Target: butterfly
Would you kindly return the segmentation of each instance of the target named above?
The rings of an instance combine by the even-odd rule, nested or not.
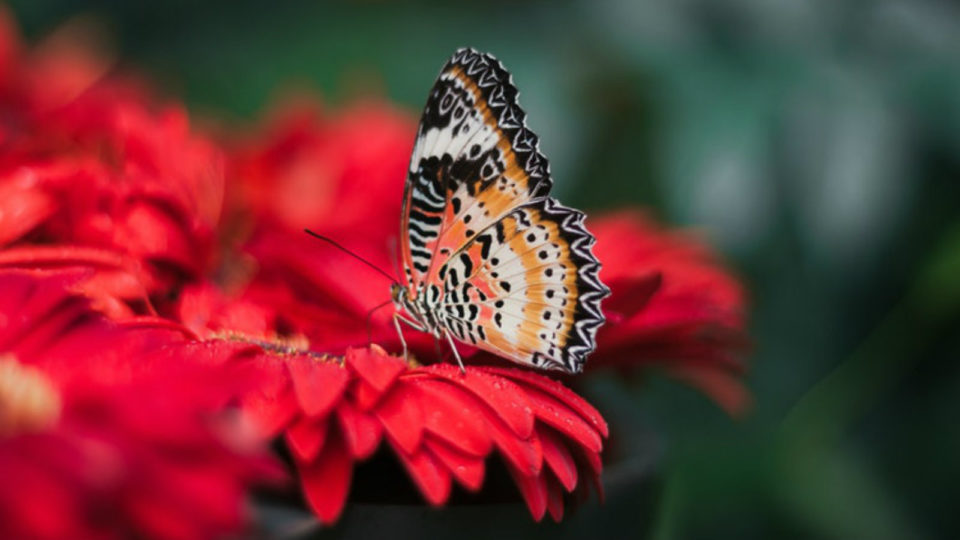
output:
[[[584,228],[584,213],[564,206],[548,195],[552,182],[547,159],[538,151],[539,138],[525,126],[525,113],[517,103],[518,92],[509,73],[495,57],[467,48],[456,51],[443,68],[430,92],[419,125],[403,194],[400,246],[403,282],[392,285],[391,298],[397,310],[393,320],[407,354],[399,322],[448,341],[463,371],[453,338],[523,365],[572,373],[581,372],[587,357],[596,347],[596,333],[605,321],[600,304],[610,291],[597,278],[601,265],[590,250],[596,239]]]

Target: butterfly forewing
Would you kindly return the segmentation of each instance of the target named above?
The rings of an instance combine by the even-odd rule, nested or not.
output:
[[[444,67],[431,91],[421,120],[405,186],[402,233],[404,272],[408,284],[414,291],[426,284],[439,282],[436,277],[439,266],[474,234],[502,217],[518,206],[549,190],[551,183],[546,159],[538,152],[538,137],[524,126],[525,114],[516,101],[517,93],[509,74],[495,57],[468,49],[462,49],[453,55]]]
[[[538,149],[538,137],[524,125],[525,114],[517,102],[517,92],[508,73],[494,57],[462,48],[446,63],[429,96],[419,127],[405,187],[401,230],[403,267],[410,298],[430,298],[431,317],[456,338],[519,363],[577,373],[594,347],[596,331],[604,322],[599,303],[610,292],[597,278],[600,266],[590,249],[595,239],[583,227],[583,214],[546,196],[552,184],[547,161]]]

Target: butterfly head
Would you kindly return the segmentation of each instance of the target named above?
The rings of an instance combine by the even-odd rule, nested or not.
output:
[[[404,310],[411,315],[416,316],[420,315],[414,300],[411,296],[408,288],[399,283],[395,282],[391,286],[391,298],[395,306],[399,310]]]
[[[399,283],[395,282],[391,284],[390,292],[392,300],[396,305],[401,306],[404,298],[408,296],[405,287]]]

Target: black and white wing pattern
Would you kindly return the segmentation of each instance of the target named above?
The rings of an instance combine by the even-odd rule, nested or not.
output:
[[[405,186],[401,232],[401,257],[407,294],[439,329],[467,343],[527,365],[570,372],[580,372],[586,357],[596,346],[595,335],[604,320],[599,303],[610,291],[597,279],[600,265],[590,250],[595,238],[583,226],[584,213],[565,207],[547,195],[552,185],[548,162],[538,149],[539,138],[525,126],[525,113],[519,106],[511,76],[493,56],[462,48],[448,60],[430,93],[420,123]]]

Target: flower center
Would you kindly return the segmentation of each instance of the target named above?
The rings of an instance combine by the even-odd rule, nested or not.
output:
[[[295,336],[287,338],[276,336],[266,337],[256,337],[233,331],[214,333],[211,337],[215,339],[245,343],[258,346],[266,353],[281,356],[296,355],[301,354],[326,359],[332,355],[313,351],[309,349],[309,340],[303,336]]]
[[[61,400],[58,391],[44,374],[34,367],[21,364],[10,354],[0,355],[0,439],[28,432],[40,431],[53,425],[59,417],[61,409]]]

